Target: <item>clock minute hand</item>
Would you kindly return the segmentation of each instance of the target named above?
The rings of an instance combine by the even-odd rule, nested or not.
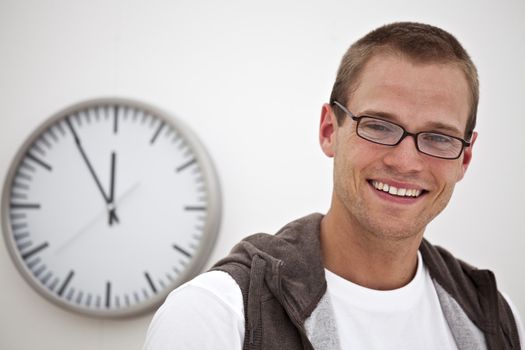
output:
[[[75,140],[75,142],[81,154],[83,159],[87,166],[103,198],[106,203],[107,204],[111,204],[110,203],[109,199],[104,191],[100,182],[87,156],[82,146],[79,138],[70,121],[69,116],[68,118],[67,116],[65,120]]]

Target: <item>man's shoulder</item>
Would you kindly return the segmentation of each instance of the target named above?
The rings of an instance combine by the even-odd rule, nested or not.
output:
[[[497,293],[497,289],[495,277],[492,271],[485,269],[480,269],[458,258],[448,250],[440,246],[433,245],[424,238],[419,248],[423,261],[435,283],[439,284],[442,288],[465,308],[469,314],[484,307],[481,305],[474,305],[479,303],[481,299],[496,302],[494,299]]]
[[[313,256],[320,255],[320,225],[323,214],[314,213],[290,222],[273,234],[263,233],[258,233],[248,236],[235,245],[227,256],[215,264],[215,267],[230,264],[248,267],[251,265],[254,256],[258,256],[271,264],[301,264],[305,259],[309,259]]]
[[[244,314],[242,296],[239,288],[229,275],[218,271],[201,274],[172,291],[163,304],[156,312],[149,326],[143,349],[240,349],[244,336]]]
[[[288,223],[274,235],[262,234],[252,235],[244,239],[232,249],[229,255],[217,262],[211,269],[227,272],[232,276],[240,287],[246,303],[250,290],[256,290],[260,294],[269,297],[281,298],[284,289],[286,290],[287,302],[300,314],[313,303],[317,301],[326,289],[320,242],[320,224],[323,216],[319,214],[312,214]]]
[[[519,344],[517,326],[514,315],[508,302],[498,290],[495,276],[493,272],[487,269],[480,269],[456,257],[445,248],[433,245],[428,240],[423,240],[420,247],[423,261],[429,272],[432,280],[440,287],[436,289],[443,309],[455,314],[456,319],[459,313],[455,305],[459,305],[468,318],[485,334],[499,334],[503,328],[504,335],[500,339],[506,338],[510,343]],[[495,337],[491,337],[490,341],[497,341]],[[455,301],[450,303],[451,299]]]

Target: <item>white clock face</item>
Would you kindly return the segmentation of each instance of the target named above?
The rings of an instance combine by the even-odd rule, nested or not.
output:
[[[21,149],[11,169],[4,187],[2,210],[5,238],[14,259],[21,272],[37,290],[49,299],[70,309],[93,315],[108,316],[137,314],[157,306],[172,289],[199,272],[206,260],[217,234],[220,217],[220,199],[218,183],[212,165],[203,148],[187,128],[160,112],[138,103],[125,100],[107,99],[83,103],[58,114],[35,132]]]

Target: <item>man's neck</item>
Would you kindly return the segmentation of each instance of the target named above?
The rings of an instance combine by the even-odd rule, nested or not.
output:
[[[368,288],[379,290],[390,290],[399,288],[407,284],[412,280],[417,268],[417,251],[422,239],[423,232],[403,239],[389,239],[377,234],[366,231],[350,218],[339,215],[331,209],[321,221],[321,245],[325,267],[332,272],[352,282]]]

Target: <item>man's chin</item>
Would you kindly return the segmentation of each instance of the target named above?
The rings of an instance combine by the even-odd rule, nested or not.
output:
[[[394,219],[389,221],[369,222],[369,232],[374,236],[382,240],[396,242],[419,238],[421,238],[425,230],[425,226],[417,225],[412,222],[408,223],[405,221],[397,219]]]

